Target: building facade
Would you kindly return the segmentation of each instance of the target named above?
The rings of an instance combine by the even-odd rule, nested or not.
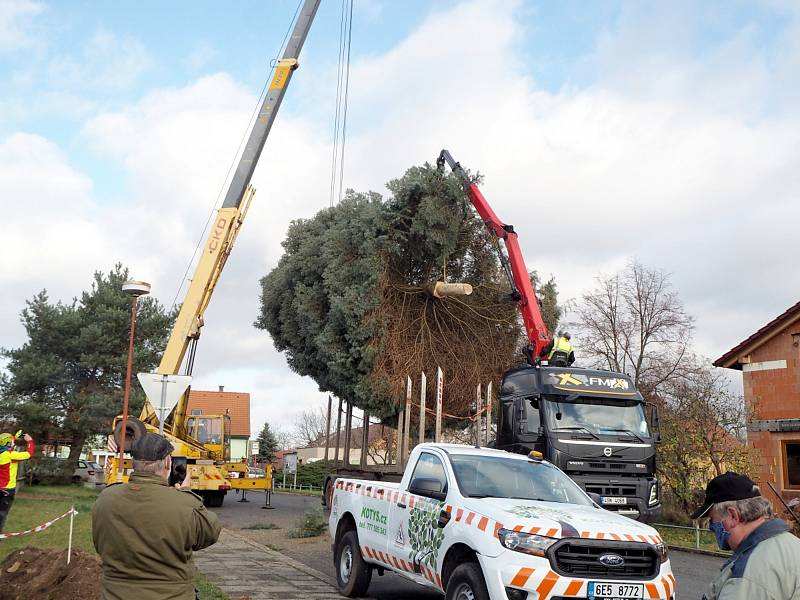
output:
[[[714,362],[715,366],[741,370],[743,378],[744,398],[751,412],[748,422],[748,444],[760,451],[761,459],[758,481],[763,493],[776,500],[771,485],[785,502],[800,497],[800,302],[760,329]]]

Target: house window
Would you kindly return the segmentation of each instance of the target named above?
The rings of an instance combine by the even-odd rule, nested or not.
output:
[[[790,440],[788,441],[782,441],[783,459],[784,489],[800,489],[800,440]]]
[[[191,411],[191,415],[202,415],[202,409],[192,409]]]

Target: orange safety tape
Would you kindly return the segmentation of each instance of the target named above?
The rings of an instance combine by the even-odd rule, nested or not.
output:
[[[560,578],[557,574],[552,571],[549,571],[536,590],[539,598],[545,600],[549,597],[550,593]]]
[[[523,588],[534,571],[534,569],[527,567],[523,567],[516,573],[509,584],[512,587]]]
[[[40,532],[48,528],[57,521],[66,517],[73,513],[76,515],[79,513],[72,508],[65,513],[31,529],[19,532],[4,533],[0,533],[0,539],[4,539],[14,537]]]

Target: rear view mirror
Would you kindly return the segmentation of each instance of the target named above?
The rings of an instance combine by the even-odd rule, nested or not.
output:
[[[599,494],[592,492],[587,492],[587,495],[600,507],[602,507],[602,498]]]
[[[412,494],[431,498],[442,501],[446,499],[446,492],[442,490],[442,484],[438,479],[432,478],[417,477],[413,479],[408,491]]]

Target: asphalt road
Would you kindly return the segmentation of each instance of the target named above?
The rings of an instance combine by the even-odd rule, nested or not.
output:
[[[287,494],[273,494],[271,511],[263,509],[264,493],[248,492],[249,503],[239,503],[240,496],[230,492],[222,507],[213,509],[225,527],[235,529],[261,543],[281,552],[330,576],[335,576],[329,539],[327,535],[306,539],[288,539],[285,534],[306,511],[321,509],[320,498]],[[677,596],[681,599],[700,599],[708,583],[718,572],[723,562],[723,558],[672,550],[670,557],[677,582]],[[374,574],[367,598],[375,600],[441,600],[441,595],[410,582],[391,572],[381,576]],[[264,526],[271,523],[274,529],[248,529],[254,526]]]

